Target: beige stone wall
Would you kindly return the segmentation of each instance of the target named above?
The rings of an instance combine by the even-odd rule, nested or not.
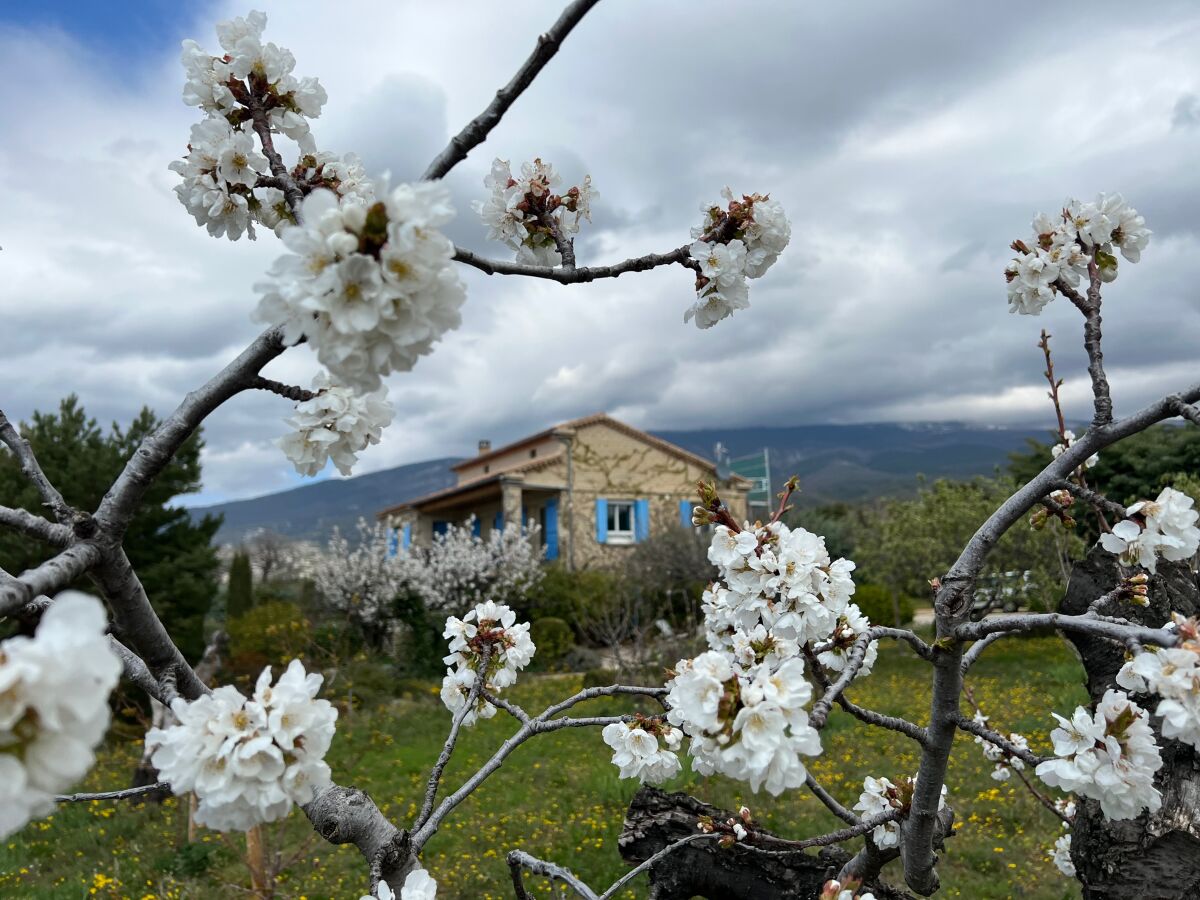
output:
[[[572,449],[572,462],[574,470],[574,523],[565,515],[559,530],[572,533],[576,541],[574,560],[576,568],[595,568],[619,565],[634,545],[599,543],[596,539],[596,500],[629,501],[644,499],[649,501],[649,528],[652,535],[667,529],[682,527],[681,500],[693,505],[698,501],[695,486],[699,480],[713,478],[710,469],[637,439],[604,423],[597,423],[578,429]],[[744,518],[746,512],[745,491],[723,492],[735,517]],[[562,539],[564,561],[569,558],[568,538]]]
[[[457,471],[458,485],[501,472],[513,466],[562,453],[564,449],[560,440],[553,436],[548,436],[538,442],[524,446],[478,461],[466,461],[463,468]]]

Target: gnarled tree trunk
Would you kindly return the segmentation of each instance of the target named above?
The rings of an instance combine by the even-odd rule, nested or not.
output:
[[[806,851],[767,856],[737,845],[722,849],[713,841],[701,841],[684,846],[649,868],[650,900],[689,900],[695,896],[715,900],[816,900],[826,879],[835,877],[842,866],[850,859],[850,854],[837,847],[823,848],[817,853]],[[736,815],[681,793],[667,793],[651,787],[642,787],[631,801],[619,841],[620,854],[629,864],[637,865],[680,838],[696,834],[699,816],[708,816],[722,822]],[[885,889],[876,893],[881,898],[895,896]]]
[[[1151,900],[1187,900],[1200,897],[1200,760],[1190,746],[1162,738],[1157,720],[1152,721],[1164,762],[1154,781],[1163,796],[1161,811],[1125,821],[1107,821],[1094,800],[1079,801],[1072,838],[1072,856],[1086,900],[1113,900],[1136,897]],[[1122,616],[1151,627],[1161,626],[1174,611],[1190,617],[1200,612],[1200,586],[1187,563],[1158,562],[1158,572],[1149,585],[1149,607],[1141,608],[1127,603],[1101,611]],[[1060,612],[1075,614],[1085,612],[1091,602],[1116,587],[1120,577],[1116,558],[1098,547],[1074,568]],[[1115,676],[1125,660],[1125,649],[1109,641],[1075,632],[1069,634],[1087,672],[1087,687],[1093,703],[1101,698],[1106,690],[1115,687]],[[1137,696],[1138,703],[1153,713],[1157,699]]]

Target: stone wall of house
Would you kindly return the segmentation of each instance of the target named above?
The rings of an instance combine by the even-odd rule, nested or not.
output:
[[[560,531],[572,532],[576,541],[574,560],[576,568],[596,568],[620,565],[632,545],[597,542],[596,501],[601,498],[611,501],[647,500],[649,505],[649,528],[651,534],[682,526],[680,503],[686,501],[693,506],[698,501],[695,486],[700,479],[712,479],[711,469],[654,446],[601,422],[577,429],[571,452],[574,471],[574,532],[568,515],[560,519]],[[723,490],[723,495],[735,517],[744,518],[746,514],[746,491]],[[564,560],[568,558],[569,534],[560,537]]]
[[[562,453],[564,449],[562,442],[552,434],[540,440],[485,459],[476,459],[464,461],[456,471],[459,485],[464,483],[499,473],[513,466]]]

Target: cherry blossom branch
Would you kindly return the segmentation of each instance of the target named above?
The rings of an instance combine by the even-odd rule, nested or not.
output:
[[[520,850],[512,850],[506,856],[516,893],[517,900],[532,900],[523,883],[522,870],[527,870],[533,874],[561,881],[573,889],[575,893],[586,900],[600,900],[594,891],[568,869],[553,863],[540,859]]]
[[[286,349],[280,327],[273,327],[264,332],[243,352],[203,386],[188,394],[176,410],[144,439],[102,501],[94,516],[99,526],[112,540],[118,540],[130,522],[146,490],[169,463],[179,449],[208,415],[233,396],[252,386],[262,368]]]
[[[0,506],[0,526],[9,528],[46,543],[60,547],[66,547],[72,542],[73,536],[70,528],[65,525],[55,524],[24,509]]]
[[[625,273],[646,271],[663,266],[676,264],[691,268],[695,265],[688,245],[662,254],[648,254],[611,265],[572,268],[543,266],[484,258],[467,249],[456,247],[454,259],[490,275],[515,275],[552,280],[564,285],[586,283],[605,278],[616,278]]]
[[[884,714],[855,704],[846,698],[842,692],[835,696],[835,700],[847,713],[865,723],[897,732],[906,736],[924,746],[927,740],[926,729],[904,719]],[[824,692],[830,691],[830,683],[813,651],[805,646],[802,650],[806,657],[813,679]]]
[[[869,633],[873,639],[884,637],[908,643],[922,659],[929,660],[932,656],[932,648],[912,631],[884,626],[871,626]]]
[[[1064,382],[1056,377],[1049,342],[1052,335],[1043,328],[1040,333],[1039,348],[1043,350],[1046,368],[1043,373],[1050,386],[1048,395],[1051,400],[1055,411],[1060,442],[1066,443],[1066,425],[1059,395],[1059,390]]]
[[[978,659],[986,648],[996,641],[1006,636],[1006,632],[993,632],[973,644],[966,652],[963,656],[961,664],[961,671],[965,674]]]
[[[418,816],[413,825],[413,830],[418,830],[427,820],[432,811],[442,774],[454,750],[463,721],[474,711],[487,678],[487,668],[492,656],[493,648],[491,644],[486,644],[482,650],[476,676],[472,683],[465,704],[453,715],[449,732],[441,752],[430,774],[422,807]]]
[[[44,505],[50,509],[60,523],[69,522],[72,516],[72,509],[65,501],[61,494],[51,483],[41,468],[29,443],[15,428],[2,411],[0,411],[0,441],[9,447],[15,456],[24,475],[35,487],[42,499]]]
[[[1186,402],[1180,397],[1176,395],[1172,395],[1167,398],[1173,411],[1183,418],[1195,425],[1200,425],[1200,411],[1197,407]]]
[[[144,661],[130,650],[114,636],[110,634],[108,638],[110,646],[121,660],[126,678],[153,698],[168,707],[176,695],[173,687],[169,692],[166,686],[151,674]]]
[[[1089,360],[1088,372],[1092,382],[1095,413],[1092,424],[1093,429],[1109,424],[1113,421],[1112,403],[1109,384],[1103,366],[1101,319],[1101,279],[1093,248],[1088,261],[1089,285],[1086,298],[1077,290],[1060,278],[1053,285],[1085,315],[1084,344]]]
[[[539,36],[535,48],[510,81],[498,91],[489,105],[452,138],[448,145],[430,164],[422,176],[424,180],[440,179],[465,158],[472,149],[482,143],[516,100],[529,86],[559,49],[563,41],[598,0],[576,0],[569,4],[548,31]]]
[[[554,718],[582,701],[603,696],[638,695],[660,699],[666,695],[668,689],[620,685],[611,685],[584,689],[564,700],[547,708],[537,716],[526,719],[518,730],[501,744],[495,752],[457,791],[446,797],[419,827],[412,830],[412,853],[417,854],[436,832],[443,819],[504,763],[505,759],[520,745],[535,735],[570,727],[586,727],[604,725],[618,721],[624,721],[627,717]]]
[[[304,402],[315,398],[318,394],[297,386],[289,385],[257,375],[248,386],[252,389],[267,391],[281,396],[296,402]]]
[[[1027,765],[1035,767],[1046,759],[1018,746],[998,732],[959,713],[956,717],[956,724],[960,729],[980,738],[1002,749],[1008,756],[1018,758]]]
[[[1126,508],[1122,505],[1091,489],[1084,484],[1080,484],[1068,479],[1061,479],[1055,483],[1056,488],[1069,491],[1076,498],[1101,510],[1106,511],[1120,519],[1126,518]]]
[[[242,100],[251,114],[252,126],[260,140],[264,154],[279,188],[284,194],[287,204],[293,215],[298,215],[299,208],[303,200],[303,192],[291,176],[273,142],[273,133],[268,111],[264,103],[264,95],[255,84],[256,78],[252,75],[250,79],[250,90]]]
[[[722,835],[715,833],[699,833],[686,836],[670,844],[658,851],[625,874],[610,886],[604,893],[599,896],[598,900],[610,900],[626,884],[643,872],[648,870],[655,864],[677,850],[687,845],[701,841],[719,839]]]
[[[50,559],[16,577],[11,577],[0,584],[0,617],[10,616],[41,595],[51,595],[66,587],[96,565],[104,554],[96,542],[87,541],[74,544]]]
[[[108,792],[90,793],[78,793],[70,795],[58,795],[54,798],[57,803],[64,803],[103,801],[115,801],[129,799],[160,791],[170,790],[170,785],[164,782],[157,783]]]
[[[906,881],[912,889],[926,896],[937,889],[939,882],[935,869],[934,842],[939,804],[948,761],[957,728],[954,722],[962,689],[963,642],[972,632],[958,632],[969,613],[974,582],[992,549],[1007,530],[1053,489],[1054,482],[1068,477],[1094,453],[1175,414],[1177,402],[1193,403],[1200,398],[1200,383],[1151,404],[1126,418],[1092,428],[1049,464],[1040,473],[1004,501],[972,537],[945,576],[937,581],[934,606],[938,641],[934,646],[934,671],[930,721],[926,731],[929,741],[923,754],[902,850]],[[980,637],[990,633],[995,624],[984,622]]]
[[[873,640],[870,630],[856,639],[848,654],[841,674],[814,704],[809,717],[811,726],[818,730],[823,729],[832,704],[845,690],[858,674],[865,660],[866,653]]]
[[[960,640],[976,640],[991,634],[1021,632],[1050,628],[1091,634],[1124,643],[1134,640],[1144,644],[1148,643],[1163,647],[1174,647],[1180,639],[1174,633],[1158,628],[1150,628],[1113,620],[1090,612],[1079,615],[1069,615],[1058,613],[1037,613],[1017,614],[959,625],[953,635]]]
[[[409,833],[398,828],[384,816],[370,796],[360,789],[332,784],[302,808],[318,834],[331,844],[354,844],[370,867],[373,891],[381,879],[391,884],[402,884],[415,863],[417,849],[410,849]]]
[[[791,840],[760,832],[752,834],[752,839],[780,845],[785,845],[787,849],[779,850],[772,850],[756,847],[749,843],[739,842],[738,846],[754,852],[776,855],[782,855],[800,852],[811,847],[828,846],[844,842],[872,831],[879,826],[899,819],[904,815],[901,810],[893,809],[862,820],[848,827],[806,839]]]
[[[841,804],[818,783],[810,772],[806,771],[805,783],[809,790],[836,816],[849,824],[853,825],[862,821],[855,814]]]

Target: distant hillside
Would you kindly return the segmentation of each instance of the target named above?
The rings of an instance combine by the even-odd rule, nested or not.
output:
[[[769,449],[773,483],[777,486],[793,473],[800,477],[802,492],[797,501],[807,506],[839,501],[854,502],[881,496],[911,494],[916,488],[918,475],[964,479],[979,475],[992,475],[996,468],[1006,466],[1009,452],[1025,449],[1029,436],[1045,440],[1048,436],[1030,429],[985,428],[946,423],[892,424],[814,425],[779,428],[708,429],[691,431],[658,431],[656,435],[710,459],[719,440],[734,458]]]
[[[911,494],[916,490],[917,476],[961,478],[990,474],[1006,464],[1009,452],[1024,449],[1027,437],[1047,438],[1031,429],[988,429],[956,424],[876,424],[868,425],[816,425],[781,428],[744,428],[654,432],[659,436],[704,457],[712,459],[715,443],[722,442],[734,458],[769,448],[773,480],[776,486],[792,474],[801,476],[801,505],[815,505],[837,501],[856,502],[882,496]],[[449,468],[458,458],[442,458],[340,480],[330,480],[262,497],[195,509],[192,514],[224,513],[225,523],[215,540],[233,544],[257,529],[270,529],[291,537],[323,541],[335,525],[346,531],[362,516],[369,518],[380,509],[452,485],[455,479]]]
[[[218,543],[237,543],[248,534],[261,529],[268,529],[292,538],[324,541],[335,526],[346,532],[354,528],[360,517],[372,518],[383,507],[441,489],[455,483],[455,478],[449,469],[459,458],[449,457],[396,467],[350,478],[328,480],[260,497],[192,509],[193,519],[208,514],[224,514],[224,524],[214,539]]]

